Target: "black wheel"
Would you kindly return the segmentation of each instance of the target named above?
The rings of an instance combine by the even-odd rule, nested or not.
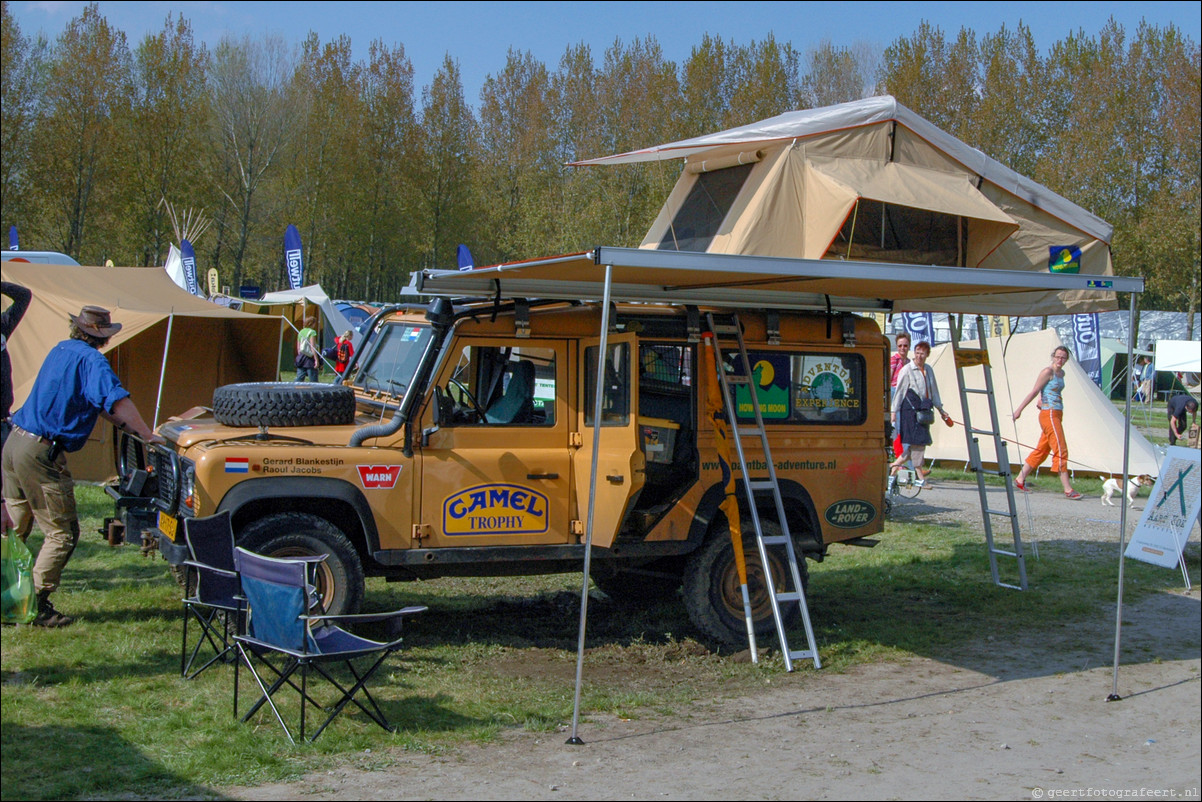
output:
[[[680,564],[670,565],[653,563],[636,569],[620,570],[615,572],[595,571],[591,577],[594,583],[614,601],[623,604],[647,604],[673,598],[681,586],[682,578]]]
[[[264,382],[232,384],[219,387],[214,391],[213,406],[214,417],[220,424],[238,427],[274,426],[279,427],[334,425],[348,425],[353,423],[355,412],[354,390],[348,386],[313,383]]]
[[[330,615],[354,614],[358,611],[364,595],[364,575],[358,554],[348,538],[334,525],[322,518],[307,513],[290,512],[271,515],[258,520],[246,527],[237,544],[251,551],[271,557],[296,557],[325,555],[326,559],[317,567],[317,591],[322,601],[323,610]]]
[[[729,645],[746,645],[747,641],[742,595],[729,529],[724,519],[719,519],[710,530],[702,547],[690,557],[684,577],[684,599],[691,621],[706,635]],[[767,636],[775,631],[768,588],[755,541],[751,520],[743,520],[742,529],[748,579],[748,590],[756,638]],[[788,570],[786,551],[780,547],[771,547],[769,551],[769,562],[774,585],[779,593],[787,587]],[[799,618],[799,606],[791,603],[782,608],[786,626],[792,626]],[[775,521],[761,520],[764,537],[779,536],[782,532]],[[798,564],[803,590],[808,583],[808,572],[803,556]]]

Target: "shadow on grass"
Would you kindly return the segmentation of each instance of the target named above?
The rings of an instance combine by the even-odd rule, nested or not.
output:
[[[1029,591],[1023,592],[993,585],[983,537],[968,533],[949,544],[945,525],[924,554],[923,535],[906,536],[905,548],[878,556],[865,549],[833,552],[824,565],[812,565],[808,603],[823,663],[836,666],[874,660],[876,654],[925,656],[1003,679],[1037,676],[1110,665],[1113,654],[1118,563],[1113,544],[1061,540],[1041,541],[1040,559],[1028,558]],[[580,605],[579,591],[550,591],[526,596],[447,594],[421,597],[406,590],[406,603],[421,602],[431,607],[407,634],[408,646],[487,644],[515,648],[536,648],[575,652]],[[1202,646],[1202,622],[1197,599],[1163,592],[1181,587],[1181,575],[1127,560],[1122,651],[1123,662],[1196,659]],[[586,648],[668,643],[689,636],[717,653],[740,651],[708,641],[691,624],[680,599],[641,606],[617,603],[595,594],[590,597]],[[1187,550],[1187,564],[1195,578],[1199,572],[1199,550],[1192,544]],[[1014,560],[1001,561],[1002,580],[1017,583]],[[800,626],[789,634],[794,649],[805,645]],[[775,635],[760,639],[760,647],[777,648]]]
[[[114,794],[147,798],[221,799],[226,798],[211,789],[190,782],[167,770],[117,733],[114,729],[102,726],[66,727],[54,725],[30,726],[6,722],[0,736],[4,757],[1,796],[5,799],[49,799],[116,798]],[[6,688],[6,695],[20,689]]]

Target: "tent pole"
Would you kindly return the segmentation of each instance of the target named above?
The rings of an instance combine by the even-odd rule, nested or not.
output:
[[[167,332],[165,340],[158,390],[156,401],[154,418],[151,424],[151,430],[156,429],[158,425],[166,371],[169,348],[173,330],[174,312],[172,311],[169,315]]]
[[[1112,678],[1112,687],[1106,701],[1118,701],[1122,698],[1118,693],[1118,673],[1120,657],[1124,571],[1125,559],[1124,555],[1127,513],[1128,505],[1123,503],[1120,513],[1120,535],[1119,564]],[[1130,436],[1131,418],[1131,393],[1126,391],[1123,452],[1123,488],[1129,487],[1129,469]],[[1132,327],[1135,318],[1136,302],[1136,294],[1131,292],[1129,310],[1129,332],[1135,333]],[[1134,347],[1133,336],[1128,336],[1128,367],[1132,364]]]
[[[565,743],[575,745],[584,744],[578,736],[579,713],[582,681],[583,659],[586,631],[591,552],[596,496],[596,483],[598,470],[603,398],[612,277],[612,265],[606,265],[605,274],[600,337],[593,410],[593,450],[591,460],[590,487],[585,543],[578,639],[578,647],[571,737]]]

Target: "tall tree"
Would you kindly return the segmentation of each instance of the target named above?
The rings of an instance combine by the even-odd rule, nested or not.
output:
[[[204,137],[210,108],[206,81],[207,51],[196,42],[190,22],[181,17],[168,16],[161,31],[147,36],[134,52],[132,108],[121,135],[130,143],[128,229],[123,250],[138,265],[162,264],[173,235],[164,201],[174,207],[201,210],[204,200],[197,192],[206,183],[200,172],[204,161],[198,157],[207,144]]]
[[[214,51],[210,76],[213,95],[214,123],[213,136],[217,144],[218,164],[216,170],[220,191],[225,200],[225,214],[217,217],[218,240],[214,251],[213,266],[219,266],[227,249],[233,264],[233,282],[236,287],[246,278],[262,280],[271,276],[262,261],[248,268],[246,263],[247,251],[252,233],[262,221],[256,207],[257,195],[290,142],[303,109],[295,93],[289,91],[295,62],[281,39],[269,37],[256,44],[248,38],[223,40]],[[277,259],[266,262],[275,266]]]
[[[422,221],[426,235],[423,250],[423,267],[446,267],[454,264],[454,250],[457,244],[471,239],[470,222],[476,207],[471,181],[474,172],[476,125],[472,112],[465,102],[458,63],[448,55],[430,85],[423,90],[422,126],[424,151],[420,175],[424,207]]]
[[[949,44],[942,30],[924,21],[912,36],[899,38],[885,49],[882,71],[882,85],[886,92],[896,97],[898,101],[936,125],[967,141],[971,139],[979,80],[977,49],[974,32],[962,28],[955,41]]]
[[[9,225],[17,225],[26,232],[27,238],[35,231],[26,199],[31,186],[31,166],[34,131],[37,125],[44,85],[42,72],[45,65],[47,43],[39,37],[36,41],[23,36],[10,8],[8,0],[0,4],[0,107],[4,108],[0,121],[0,194],[3,198],[3,221],[6,232]]]
[[[480,181],[486,224],[479,232],[484,238],[474,256],[488,262],[516,258],[538,252],[549,244],[554,221],[551,211],[551,185],[557,177],[550,97],[550,77],[545,66],[528,52],[520,53],[510,49],[504,69],[498,75],[487,77],[481,92],[480,123]]]
[[[803,100],[801,88],[800,55],[790,43],[780,44],[771,33],[764,41],[752,43],[737,50],[732,60],[735,88],[732,93],[726,126],[737,126],[768,118],[802,106]]]
[[[802,82],[802,105],[809,107],[821,107],[861,99],[868,79],[861,73],[861,67],[855,54],[848,48],[836,47],[828,41],[823,41],[809,53],[807,70]]]
[[[46,112],[39,122],[31,171],[40,196],[55,248],[83,262],[102,263],[112,252],[106,238],[116,227],[114,205],[105,202],[119,193],[121,177],[115,170],[122,142],[114,126],[128,111],[130,57],[124,33],[112,28],[93,3],[70,22],[55,44],[49,65],[45,94]]]

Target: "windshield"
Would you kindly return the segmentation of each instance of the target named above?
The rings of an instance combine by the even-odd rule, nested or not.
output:
[[[410,322],[389,324],[381,327],[372,339],[371,350],[354,375],[351,384],[366,391],[383,391],[399,396],[403,394],[413,377],[432,332],[428,325],[416,325]]]

